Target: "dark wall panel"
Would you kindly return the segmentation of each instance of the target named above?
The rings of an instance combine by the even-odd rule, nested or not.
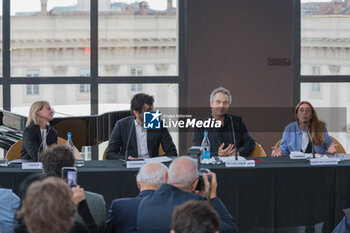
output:
[[[293,107],[293,64],[284,66],[267,66],[267,58],[288,58],[292,60],[293,36],[293,0],[249,0],[217,0],[213,1],[205,0],[188,0],[187,5],[188,34],[187,55],[187,107],[209,107],[209,96],[212,90],[220,85],[229,89],[233,96],[232,107],[264,108],[269,107]],[[263,132],[251,132],[270,155],[270,148],[282,135],[283,127],[277,132],[267,132],[265,137]],[[255,121],[254,117],[245,120],[249,130],[250,122]],[[188,146],[191,145],[191,135],[188,135]],[[265,117],[259,115],[259,121]],[[285,116],[292,121],[292,116]],[[269,129],[270,124],[264,127]],[[231,113],[240,114],[232,111]]]

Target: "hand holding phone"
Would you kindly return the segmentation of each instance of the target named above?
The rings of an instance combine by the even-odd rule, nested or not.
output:
[[[77,184],[77,171],[75,167],[62,167],[61,173],[62,175],[62,179],[71,187],[75,187]]]
[[[73,196],[73,200],[76,205],[80,202],[85,199],[85,195],[84,190],[82,187],[81,189],[79,185],[78,185],[74,187],[72,187]]]

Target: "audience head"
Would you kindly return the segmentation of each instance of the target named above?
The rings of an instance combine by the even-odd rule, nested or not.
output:
[[[143,114],[144,111],[151,111],[153,110],[153,106],[154,100],[153,96],[148,95],[143,93],[135,94],[131,101],[131,110],[132,114],[136,116],[140,114]]]
[[[18,213],[18,217],[23,218],[29,232],[32,233],[56,233],[69,232],[74,223],[74,216],[76,212],[76,207],[72,198],[72,191],[64,181],[55,177],[50,177],[41,181],[36,181],[29,186],[27,193],[22,203],[22,207]]]
[[[188,156],[181,156],[173,161],[169,167],[169,169],[166,175],[166,181],[167,183],[176,187],[186,192],[193,192],[198,182],[198,168],[197,161]]]
[[[176,207],[173,212],[172,224],[172,228],[171,233],[219,233],[220,223],[219,217],[215,210],[210,206],[208,202],[202,201],[188,201]]]
[[[26,124],[26,126],[29,126],[30,124],[39,125],[43,119],[48,122],[49,120],[50,122],[53,118],[53,113],[54,113],[50,106],[49,102],[45,101],[36,101],[31,105],[28,117]]]
[[[61,171],[62,167],[73,167],[74,165],[74,159],[71,151],[69,147],[65,145],[57,145],[50,146],[48,149],[44,150],[42,154],[41,155],[41,159],[45,173],[51,172],[55,172],[60,178],[61,176]]]
[[[227,112],[230,105],[232,101],[232,98],[230,93],[229,90],[226,89],[222,87],[217,87],[219,88],[214,89],[211,94],[210,97],[210,105],[212,112],[212,116],[215,118],[220,118],[224,116]]]
[[[146,190],[155,190],[159,188],[164,182],[165,184],[165,177],[164,179],[165,174],[168,170],[168,169],[164,164],[157,162],[153,162],[155,163],[148,163],[142,166],[139,171],[136,179],[137,181],[138,186],[141,191]]]
[[[32,174],[28,177],[20,184],[19,189],[19,196],[22,201],[25,197],[27,191],[29,187],[33,182],[45,180],[44,179],[48,177],[44,174],[40,173],[36,173]]]

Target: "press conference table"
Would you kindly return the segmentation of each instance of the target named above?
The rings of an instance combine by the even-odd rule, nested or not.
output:
[[[291,160],[287,158],[257,158],[256,168],[227,168],[223,165],[204,165],[218,175],[218,195],[223,201],[233,216],[240,232],[294,232],[306,225],[306,231],[313,232],[315,224],[321,225],[324,232],[330,232],[344,215],[342,211],[343,208],[350,208],[350,161],[341,161],[338,166],[310,166],[307,160]],[[103,194],[108,208],[111,201],[115,198],[136,196],[138,192],[135,180],[137,169],[126,169],[124,163],[120,161],[86,161],[84,167],[78,168],[78,183],[87,190]],[[36,170],[22,170],[18,165],[14,167],[0,167],[0,187],[5,188],[10,188],[18,192],[19,184],[31,173],[42,171]]]

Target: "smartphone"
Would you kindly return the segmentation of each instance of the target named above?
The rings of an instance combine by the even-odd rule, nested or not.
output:
[[[77,184],[77,171],[75,167],[62,167],[61,171],[62,177],[63,180],[71,187],[75,187]]]

